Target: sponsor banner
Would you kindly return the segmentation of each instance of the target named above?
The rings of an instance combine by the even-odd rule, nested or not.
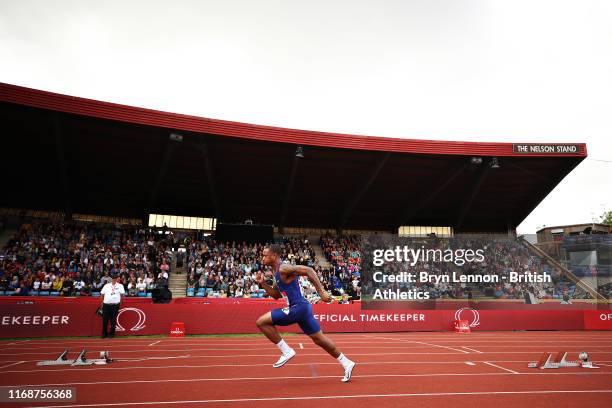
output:
[[[404,331],[452,331],[456,320],[466,320],[471,330],[582,330],[588,322],[589,328],[610,328],[612,321],[608,318],[610,311],[551,310],[531,311],[503,310],[479,310],[467,307],[451,310],[362,310],[360,303],[346,305],[332,304],[320,304],[313,307],[314,315],[320,322],[323,330],[327,332],[381,332]],[[255,323],[258,317],[274,308],[286,306],[282,301],[247,301],[243,302],[214,302],[158,304],[125,302],[118,315],[117,335],[138,335],[167,334],[173,322],[184,322],[184,332],[191,334],[258,333]],[[95,336],[101,334],[101,318],[94,316],[100,302],[55,302],[20,303],[0,302],[0,337],[79,336]],[[587,319],[585,313],[608,316],[597,326]],[[299,327],[295,325],[283,329],[283,331],[299,332]]]
[[[172,337],[183,337],[185,334],[184,322],[173,322],[170,329],[170,333],[169,336]]]
[[[599,310],[595,311],[584,311],[584,328],[587,330],[612,330],[612,310]]]

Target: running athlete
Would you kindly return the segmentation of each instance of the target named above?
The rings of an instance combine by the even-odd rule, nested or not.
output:
[[[356,363],[350,360],[339,351],[331,339],[324,335],[317,320],[313,316],[311,304],[303,297],[299,284],[299,276],[306,276],[315,287],[322,301],[328,302],[332,299],[324,289],[316,274],[312,268],[305,266],[281,264],[282,246],[275,244],[264,248],[262,264],[273,267],[274,274],[274,286],[266,284],[264,274],[259,272],[255,279],[264,290],[275,299],[283,298],[283,292],[287,295],[288,307],[276,309],[261,316],[256,323],[263,334],[279,348],[282,354],[273,367],[277,368],[281,367],[297,354],[282,338],[276,329],[276,325],[285,326],[298,323],[303,332],[311,338],[315,344],[322,348],[333,357],[337,359],[344,368],[344,375],[342,382],[349,382]]]

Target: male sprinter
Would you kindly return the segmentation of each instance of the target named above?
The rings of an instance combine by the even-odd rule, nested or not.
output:
[[[311,338],[313,342],[339,361],[344,369],[344,376],[342,382],[349,382],[356,363],[350,360],[339,351],[331,340],[322,333],[319,323],[312,314],[312,306],[302,295],[299,284],[299,276],[306,276],[315,287],[323,302],[329,302],[331,298],[324,289],[316,274],[312,268],[305,266],[295,266],[287,264],[281,264],[282,247],[277,244],[264,248],[262,263],[273,268],[275,285],[271,286],[266,283],[263,272],[258,273],[256,279],[260,286],[274,299],[282,298],[282,291],[286,294],[289,305],[282,309],[275,309],[261,316],[256,323],[259,328],[267,338],[277,345],[282,354],[273,367],[278,368],[287,363],[297,353],[288,346],[276,329],[276,325],[285,326],[298,323],[303,332]]]

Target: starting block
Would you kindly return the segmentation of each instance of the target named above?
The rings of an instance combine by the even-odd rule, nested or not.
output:
[[[69,365],[73,363],[75,361],[71,360],[68,360],[66,356],[67,356],[69,350],[65,349],[56,360],[48,360],[37,362],[38,367],[39,366],[58,365]]]
[[[554,369],[570,367],[595,368],[600,368],[593,364],[593,362],[588,359],[588,355],[584,360],[582,359],[575,361],[567,361],[566,359],[568,352],[558,352],[554,359],[552,353],[545,352],[541,357],[538,362],[532,362],[528,363],[528,368],[550,369]]]
[[[104,351],[100,352],[100,359],[92,359],[88,360],[86,357],[86,351],[84,348],[74,360],[67,359],[68,349],[65,349],[56,360],[48,360],[37,362],[37,366],[63,365],[78,366],[85,366],[95,364],[101,365],[104,364],[108,364],[113,361],[110,357],[108,351]]]

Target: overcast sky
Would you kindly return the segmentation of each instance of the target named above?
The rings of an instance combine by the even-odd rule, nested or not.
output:
[[[612,0],[445,0],[343,1],[321,0],[128,1],[0,0],[0,81],[50,91],[118,103],[213,118],[302,129],[393,137],[471,141],[538,142],[586,142],[589,155],[519,226],[518,233],[532,233],[543,226],[591,222],[612,206]]]

